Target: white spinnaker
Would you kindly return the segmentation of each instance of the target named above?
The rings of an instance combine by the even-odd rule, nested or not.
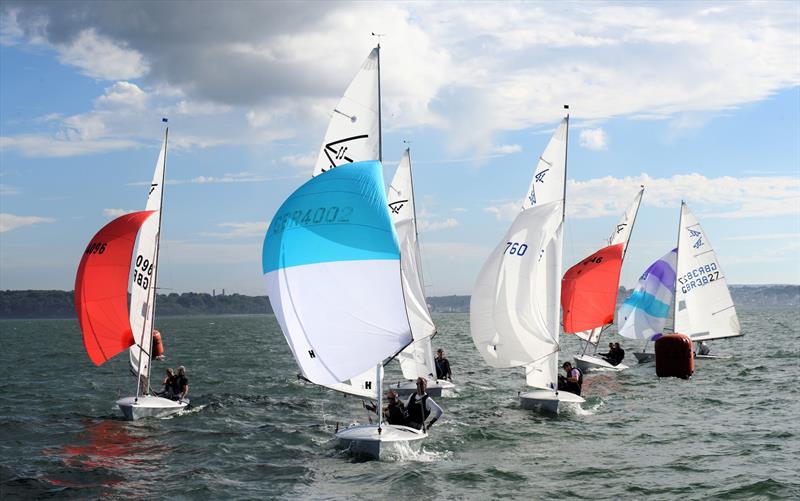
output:
[[[500,368],[515,367],[533,363],[546,366],[549,373],[538,379],[553,381],[556,375],[556,364],[548,359],[557,357],[558,346],[561,251],[563,207],[561,199],[525,210],[519,214],[501,242],[489,257],[480,272],[472,294],[470,309],[471,334],[475,345],[489,366]]]
[[[332,114],[317,161],[312,172],[313,177],[334,167],[347,163],[380,159],[379,92],[379,48],[375,47],[371,52],[350,84]]]
[[[156,215],[148,219],[141,228],[134,253],[129,316],[135,343],[129,350],[131,368],[138,377],[141,357],[141,374],[148,377],[150,373],[150,355],[154,315],[155,289],[155,279],[157,271],[159,231],[161,220],[162,195],[166,157],[167,139],[166,135],[156,164],[152,182],[150,186],[145,210],[157,211]]]
[[[625,255],[635,221],[644,191],[644,187],[642,187],[617,224],[614,230],[607,240],[608,245],[612,245],[624,243],[623,252],[623,261]],[[575,333],[576,336],[592,344],[598,344],[602,331],[605,326],[590,330]]]
[[[436,373],[430,337],[435,333],[436,329],[427,306],[418,241],[411,169],[410,152],[406,149],[390,185],[387,194],[389,213],[397,233],[401,256],[401,270],[403,281],[403,289],[407,312],[414,342],[397,355],[404,377],[408,379],[415,379],[419,377],[435,378]]]
[[[675,331],[689,336],[695,341],[741,336],[738,317],[727,284],[716,255],[701,226],[686,204],[682,203],[679,229],[677,271],[675,290]]]

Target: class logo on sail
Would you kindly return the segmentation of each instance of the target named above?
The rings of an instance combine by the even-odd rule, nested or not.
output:
[[[323,172],[347,163],[353,163],[355,160],[349,156],[348,150],[352,148],[352,143],[355,141],[368,139],[369,135],[367,134],[353,136],[324,144],[325,145],[323,150],[330,164],[330,165],[327,169],[323,168]]]

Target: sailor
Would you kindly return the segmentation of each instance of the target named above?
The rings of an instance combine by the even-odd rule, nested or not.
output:
[[[603,354],[599,354],[599,357],[604,359],[605,360],[610,363],[614,363],[612,362],[615,352],[613,343],[609,342],[609,350],[607,353]]]
[[[610,362],[615,366],[621,363],[625,356],[625,352],[622,348],[618,342],[614,344],[614,346],[615,356],[614,361]]]
[[[386,394],[387,404],[383,409],[383,417],[386,423],[393,425],[407,425],[407,413],[404,405],[394,390],[390,389]],[[377,407],[375,403],[370,402],[369,404],[364,404],[364,407],[371,412],[377,412]]]
[[[410,395],[405,405],[408,415],[408,426],[418,429],[428,429],[443,415],[443,411],[439,405],[435,403],[431,397],[426,392],[427,383],[425,378],[419,377],[416,382],[417,391]],[[425,425],[425,421],[432,412],[435,416]]]
[[[565,362],[562,366],[567,376],[558,375],[559,382],[558,389],[579,395],[581,394],[583,380],[583,376],[580,370],[572,367],[570,362]]]
[[[444,354],[443,349],[439,348],[437,351],[435,361],[436,369],[436,373],[437,379],[444,379],[451,380],[451,371],[449,362],[447,358],[444,358]]]
[[[186,371],[184,366],[178,366],[177,373],[173,380],[172,390],[173,394],[171,398],[174,400],[183,401],[188,394],[189,390],[188,379],[186,376]]]
[[[710,352],[710,347],[703,341],[699,341],[697,344],[697,350],[696,354],[699,355],[708,355]]]
[[[165,377],[163,381],[163,391],[157,395],[160,396],[171,399],[173,398],[173,388],[175,376],[172,368],[167,368],[166,371]]]

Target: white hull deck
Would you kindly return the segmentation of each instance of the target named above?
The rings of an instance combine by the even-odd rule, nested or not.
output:
[[[366,424],[362,425],[354,425],[336,433],[336,437],[341,445],[354,455],[374,459],[380,459],[382,451],[399,443],[420,445],[420,440],[426,438],[427,434],[422,431],[405,426],[384,424],[378,434],[378,424]]]
[[[602,358],[589,355],[576,355],[574,358],[576,366],[581,372],[586,373],[592,371],[607,371],[618,372],[629,368],[628,366],[621,363],[615,366],[611,364]]]
[[[558,414],[561,403],[573,404],[578,405],[586,401],[578,395],[564,391],[556,391],[549,389],[535,389],[531,391],[524,392],[519,395],[521,408],[528,410],[557,415]]]
[[[456,386],[452,382],[445,380],[436,380],[434,381],[428,380],[428,384],[426,388],[426,393],[430,396],[435,398],[442,397],[449,397],[455,395],[455,390]],[[407,381],[403,382],[399,382],[390,386],[391,389],[395,390],[400,397],[406,397],[417,391],[416,390],[416,381]]]
[[[116,401],[126,420],[133,421],[144,418],[163,418],[177,413],[185,409],[189,404],[189,400],[175,401],[161,397],[150,395],[145,395],[137,397],[133,396],[129,397],[125,397]]]

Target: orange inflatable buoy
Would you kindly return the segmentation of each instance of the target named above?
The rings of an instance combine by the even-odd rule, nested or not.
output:
[[[161,336],[159,330],[153,330],[152,337],[152,356],[157,359],[162,359],[164,356],[164,348]]]
[[[687,378],[691,377],[695,370],[694,361],[694,356],[692,346],[692,341],[687,335],[677,334],[664,335],[656,340],[655,345],[656,373],[658,377],[672,377]]]

